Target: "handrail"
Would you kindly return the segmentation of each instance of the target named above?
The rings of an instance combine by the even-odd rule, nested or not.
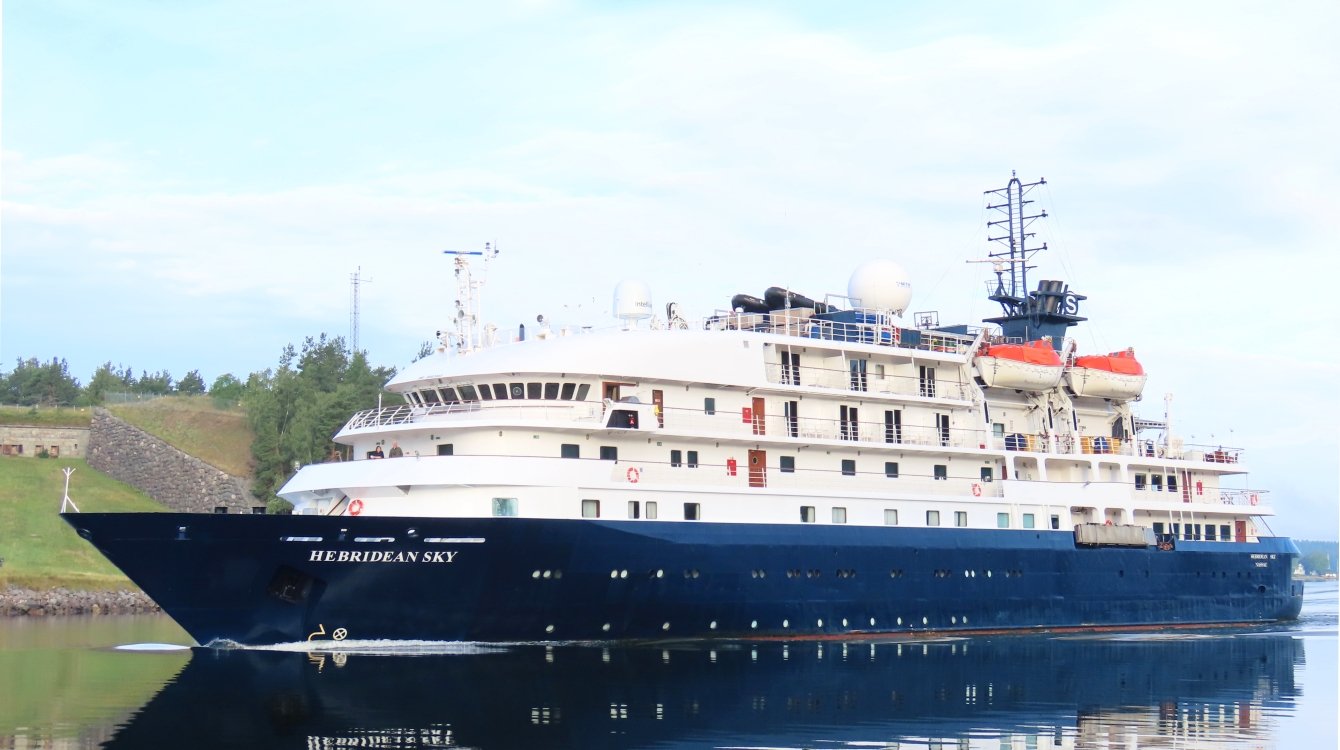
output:
[[[924,379],[912,376],[886,374],[881,376],[875,372],[855,372],[845,369],[798,366],[782,363],[770,362],[765,364],[765,376],[769,383],[785,385],[833,389],[861,393],[883,393],[967,401],[971,400],[970,390],[966,384],[953,381]]]
[[[593,401],[583,401],[542,400],[538,401],[525,401],[487,402],[475,401],[425,406],[403,405],[358,411],[342,429],[348,430],[413,423],[432,417],[452,417],[466,419],[480,419],[490,417],[525,419],[539,419],[545,421],[599,422],[603,414],[603,404]],[[554,415],[562,411],[562,418],[556,420]],[[585,414],[576,413],[585,410]]]
[[[743,411],[719,411],[710,415],[698,409],[667,407],[661,411],[666,427],[740,437],[758,435],[807,439],[820,439],[896,445],[900,444],[968,448],[984,448],[985,431],[980,429],[952,428],[880,422],[794,416],[783,414],[745,415]]]
[[[703,330],[736,330],[775,334],[807,339],[872,344],[897,348],[944,352],[963,355],[967,354],[981,328],[964,326],[967,335],[926,329],[904,328],[893,324],[891,317],[875,310],[857,309],[843,312],[855,319],[851,322],[808,317],[797,311],[778,310],[767,313],[741,313],[719,310],[713,315],[702,320]]]
[[[831,490],[845,488],[860,492],[890,492],[951,495],[967,497],[1002,497],[1001,483],[966,477],[937,477],[924,475],[888,474],[881,472],[846,472],[839,470],[807,469],[783,470],[777,467],[753,469],[743,463],[676,465],[665,462],[618,460],[609,472],[611,481],[627,483],[676,484],[740,487],[766,487],[776,489],[816,489]]]

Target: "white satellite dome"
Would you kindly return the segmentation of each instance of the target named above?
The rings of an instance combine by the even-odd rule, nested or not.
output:
[[[912,294],[912,288],[908,274],[899,264],[887,259],[875,259],[862,264],[852,274],[849,280],[847,293],[854,303],[864,308],[892,311],[895,315],[901,316],[910,302]]]
[[[630,327],[636,327],[636,320],[649,318],[653,315],[651,290],[647,284],[637,279],[625,279],[616,286],[614,293],[613,309],[615,317],[629,322]]]

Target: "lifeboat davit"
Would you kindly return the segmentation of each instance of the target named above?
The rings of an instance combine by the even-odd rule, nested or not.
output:
[[[1090,355],[1076,358],[1073,366],[1066,371],[1067,384],[1077,396],[1125,400],[1135,398],[1141,394],[1147,377],[1135,356],[1132,348],[1125,351],[1101,355]]]
[[[1007,344],[984,346],[977,355],[975,361],[980,376],[986,386],[1037,392],[1049,390],[1057,386],[1064,371],[1063,362],[1048,340],[1040,340],[1022,344]]]

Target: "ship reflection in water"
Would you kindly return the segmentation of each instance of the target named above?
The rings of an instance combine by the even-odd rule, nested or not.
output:
[[[182,672],[116,733],[108,748],[182,747],[405,748],[460,746],[488,748],[701,746],[767,748],[830,747],[1039,749],[1097,747],[1274,747],[1273,729],[1297,696],[1294,674],[1304,657],[1304,640],[1282,635],[1229,635],[1013,637],[890,642],[738,642],[668,646],[516,646],[463,653],[376,654],[343,652],[197,651]]]

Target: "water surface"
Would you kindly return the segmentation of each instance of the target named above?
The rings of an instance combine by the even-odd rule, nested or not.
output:
[[[13,620],[0,623],[0,747],[384,748],[475,747],[909,748],[1019,750],[1062,748],[1335,748],[1337,691],[1336,584],[1309,584],[1303,618],[1291,624],[1261,628],[1187,632],[826,641],[734,641],[625,646],[615,644],[476,646],[441,644],[367,648],[328,642],[313,650],[115,650],[118,645],[148,642],[190,644],[189,637],[163,616]]]

